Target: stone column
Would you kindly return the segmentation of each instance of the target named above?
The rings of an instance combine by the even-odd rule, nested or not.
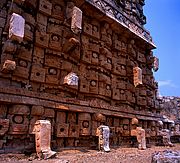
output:
[[[138,143],[138,149],[145,150],[146,148],[146,142],[145,131],[142,127],[138,127],[138,124],[139,122],[137,118],[133,118],[131,122],[132,126],[131,132],[131,136],[136,136]]]
[[[50,147],[51,141],[51,125],[50,121],[46,120],[37,120],[34,127],[35,138],[36,144],[36,148],[37,156],[40,158],[47,159],[51,157],[55,156],[56,152],[52,151]]]
[[[108,126],[102,125],[98,127],[97,130],[97,136],[99,136],[99,150],[102,151],[102,150],[106,152],[109,152],[110,151],[109,144],[109,138],[110,130]]]

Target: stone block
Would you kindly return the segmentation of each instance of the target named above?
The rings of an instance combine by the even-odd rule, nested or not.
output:
[[[57,128],[56,131],[56,136],[59,137],[68,137],[69,128],[69,124],[64,124],[66,123],[62,124],[57,123],[56,128]]]
[[[122,101],[126,101],[127,100],[125,91],[124,90],[120,90],[120,100]]]
[[[62,37],[63,30],[63,26],[57,24],[49,23],[48,22],[47,31],[49,33],[50,33],[58,35],[61,37]]]
[[[119,118],[113,118],[113,126],[118,127],[120,125],[120,121]]]
[[[137,60],[143,63],[147,62],[146,61],[145,55],[143,53],[139,52],[138,52],[137,56]]]
[[[30,69],[26,68],[20,66],[16,66],[16,70],[13,72],[13,76],[15,76],[26,79],[29,79],[29,70]]]
[[[98,81],[95,80],[91,80],[89,86],[89,93],[98,94]]]
[[[120,51],[121,49],[121,41],[120,41],[116,39],[115,41],[114,39],[113,46],[115,49]]]
[[[33,55],[39,57],[40,58],[44,58],[44,49],[42,48],[36,47],[35,46]]]
[[[67,119],[67,123],[72,124],[72,123],[76,123],[77,116],[76,113],[72,112],[68,113]]]
[[[116,127],[116,133],[118,134],[122,134],[123,132],[123,128],[121,127]]]
[[[47,0],[40,0],[39,5],[39,11],[46,15],[51,15],[52,9],[52,3],[51,3]]]
[[[30,114],[30,110],[29,106],[25,105],[12,105],[14,106],[10,107],[9,112],[9,114],[13,114],[12,115],[14,114],[23,115],[29,115]]]
[[[11,126],[10,124],[10,129],[8,133],[8,134],[17,135],[15,134],[19,135],[23,135],[27,134],[28,130],[28,123],[27,125],[17,124],[12,124]]]
[[[122,89],[125,90],[126,88],[126,81],[122,80],[117,80],[116,86],[118,89]]]
[[[55,34],[50,34],[49,43],[49,48],[52,49],[59,51],[62,51],[62,39],[59,35]]]
[[[52,11],[51,16],[59,20],[64,20],[64,7],[65,5],[63,1],[62,2],[61,1],[59,5],[59,2],[54,2],[53,0],[52,5]]]
[[[80,127],[80,133],[78,134],[82,135],[87,136],[91,135],[91,115],[88,113],[79,113],[78,118],[78,123]]]
[[[135,96],[132,92],[128,91],[126,91],[126,97],[128,102],[135,103]]]
[[[142,69],[138,67],[134,67],[133,69],[134,79],[134,83],[135,87],[141,84],[142,84]]]
[[[80,78],[80,92],[85,93],[89,93],[89,81],[88,83],[87,79],[83,78]]]
[[[78,7],[74,6],[72,10],[72,14],[71,25],[71,29],[75,34],[79,34],[77,33],[81,32],[82,28],[82,12]]]
[[[34,29],[31,25],[27,24],[25,24],[24,38],[24,40],[33,42],[33,39]]]
[[[72,66],[73,66],[71,62],[67,61],[63,60],[65,61],[62,61],[62,65],[61,69],[67,72],[71,72],[72,70]]]
[[[40,65],[44,64],[44,58],[41,58],[37,56],[33,56],[33,64],[36,64],[42,66]]]
[[[39,31],[42,36],[46,34],[47,30],[47,26],[41,24],[37,24],[36,26],[36,30],[38,33]]]
[[[17,14],[13,13],[11,16],[10,21],[9,33],[9,37],[11,40],[15,40],[19,42],[22,42],[23,41],[24,33],[25,23],[25,19],[21,16]]]
[[[47,26],[48,18],[46,15],[39,13],[37,15],[37,23],[43,25],[43,26]]]
[[[27,117],[27,115],[23,115],[18,112],[17,114],[8,115],[8,119],[10,120],[10,127],[8,132],[9,134],[13,134],[17,135],[18,133],[18,135],[27,134],[28,130],[29,120]]]
[[[99,63],[99,54],[95,52],[92,52],[91,63],[94,65],[98,65]]]
[[[25,1],[25,4],[28,4],[26,5],[34,8],[36,8],[37,4],[37,0],[33,0],[29,1]]]
[[[16,62],[11,60],[6,60],[4,63],[1,71],[4,73],[8,73],[14,71],[16,68]]]
[[[26,61],[27,61],[31,62],[32,56],[32,49],[28,49],[22,46],[18,49],[17,57]]]
[[[57,112],[56,118],[56,122],[60,124],[62,124],[66,122],[66,113],[64,112]]]
[[[92,34],[92,24],[85,22],[84,23],[83,28],[83,32],[91,36]]]
[[[115,88],[113,88],[112,91],[112,99],[115,100],[120,100],[120,90]]]
[[[43,106],[34,106],[36,105],[32,106],[31,111],[31,115],[40,116],[44,115],[45,110]]]
[[[59,80],[60,70],[56,70],[52,68],[48,71],[52,71],[49,73],[57,73],[53,75],[54,74],[50,74],[46,75],[46,77],[45,82],[50,84],[54,84],[58,85],[59,84]]]
[[[100,39],[100,27],[98,23],[98,26],[95,22],[95,24],[92,24],[92,36],[98,39]]]
[[[99,85],[98,94],[103,95],[101,96],[105,96],[106,91],[105,84],[101,82],[99,82],[98,85]]]
[[[126,69],[124,65],[121,65],[117,63],[114,63],[112,67],[112,72],[117,75],[126,76],[127,72],[126,73]]]
[[[72,137],[79,137],[79,125],[74,124],[70,124],[69,129],[69,135],[67,136]]]
[[[30,77],[31,81],[32,81],[44,83],[45,81],[45,69],[40,67],[37,65],[33,65],[31,71],[31,79]]]
[[[138,96],[137,99],[137,105],[146,106],[147,104],[146,97],[142,97]]]
[[[88,50],[84,50],[83,53],[82,57],[82,61],[86,63],[91,63],[92,53],[92,52]]]
[[[1,125],[0,132],[0,136],[4,136],[2,135],[6,134],[7,130],[8,132],[9,126],[9,119],[1,119],[0,117],[0,127]]]
[[[54,118],[55,114],[54,109],[45,108],[44,116],[47,117]]]
[[[61,68],[61,64],[63,64],[62,68],[63,67],[66,68],[66,67],[65,63],[69,63],[70,62],[65,61],[63,62],[60,57],[52,55],[45,55],[45,65],[49,67],[60,68]],[[70,68],[69,64],[67,65],[67,69],[71,69]]]
[[[47,48],[49,44],[49,34],[43,33],[36,31],[36,37],[35,44],[38,46],[45,48]]]
[[[12,42],[11,40],[7,40],[4,44],[2,48],[2,53],[15,53],[17,50],[17,45]]]
[[[111,35],[103,34],[101,35],[101,39],[105,44],[107,46],[112,46],[112,42]]]

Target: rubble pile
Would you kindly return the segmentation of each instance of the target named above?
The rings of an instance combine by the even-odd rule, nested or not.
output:
[[[152,155],[152,159],[151,163],[166,163],[164,162],[171,163],[176,163],[180,162],[180,152],[176,151],[166,150],[162,152],[157,152]]]

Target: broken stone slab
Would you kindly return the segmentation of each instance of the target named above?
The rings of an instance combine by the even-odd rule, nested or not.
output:
[[[180,152],[178,151],[164,150],[166,151],[158,152],[157,152],[152,155],[152,159],[151,163],[179,163],[180,161]]]

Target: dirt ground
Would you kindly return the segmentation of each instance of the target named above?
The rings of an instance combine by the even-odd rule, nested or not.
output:
[[[22,154],[0,154],[0,162],[3,163],[7,162],[10,163],[15,163],[19,162],[24,163],[28,162],[37,163],[88,163],[151,163],[151,156],[154,152],[167,150],[180,151],[180,144],[176,144],[176,146],[171,148],[167,147],[153,147],[149,148],[146,150],[139,150],[135,148],[115,148],[111,149],[111,152],[107,153],[101,152],[94,150],[77,150],[79,149],[73,150],[64,150],[60,152],[58,152],[55,158],[47,160],[39,160],[36,158],[36,154],[31,154],[33,155],[29,156]]]

